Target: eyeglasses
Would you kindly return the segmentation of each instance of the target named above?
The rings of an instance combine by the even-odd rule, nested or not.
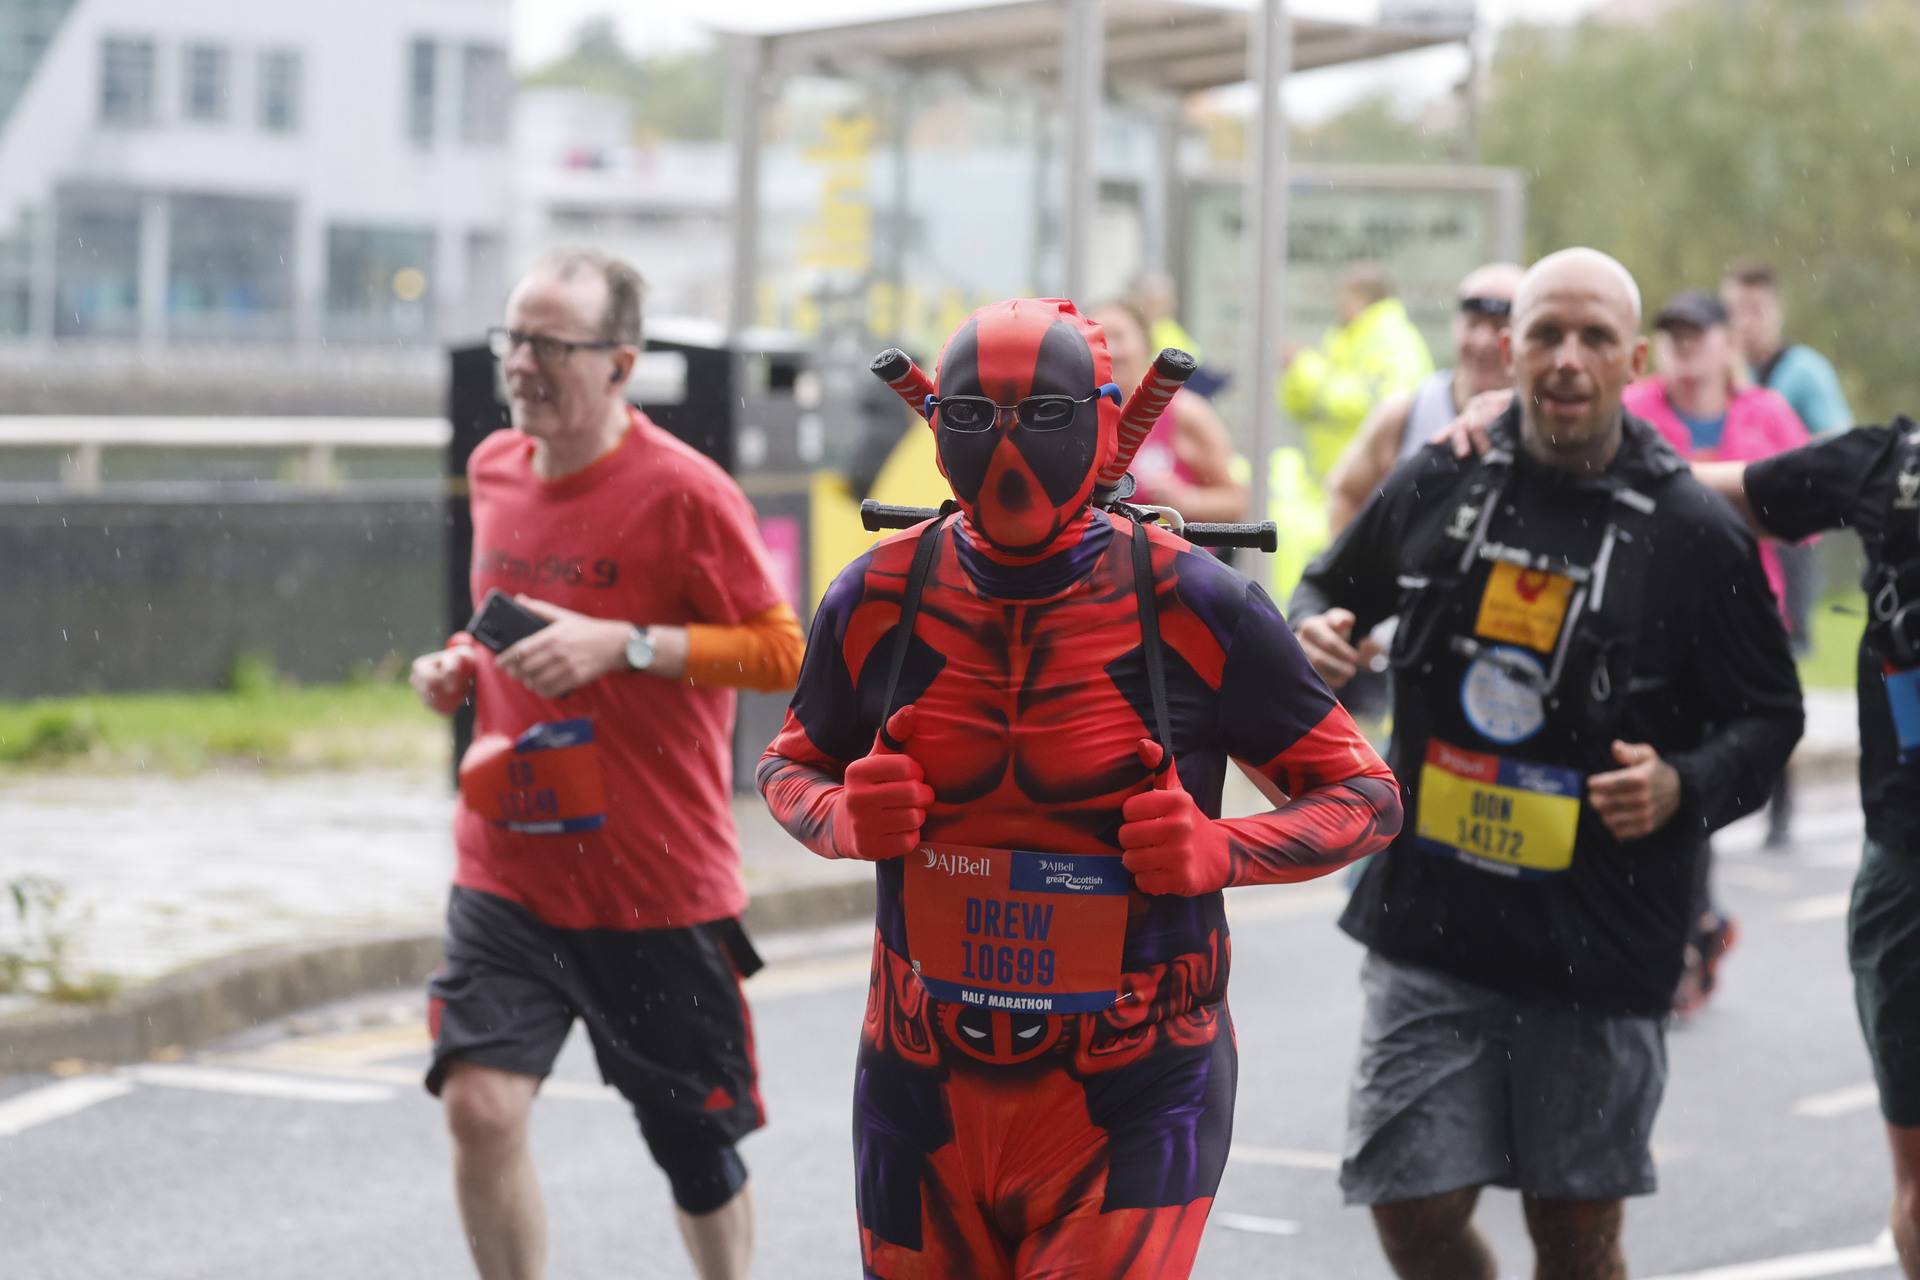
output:
[[[1505,320],[1510,317],[1512,310],[1512,303],[1509,299],[1485,296],[1467,296],[1459,299],[1457,308],[1463,313],[1480,315],[1495,319]]]
[[[1077,398],[1062,394],[1044,394],[1025,397],[1013,405],[1001,405],[984,396],[960,395],[945,397],[928,396],[924,404],[929,414],[938,411],[942,427],[957,433],[985,433],[996,426],[1002,414],[1013,413],[1022,429],[1037,432],[1059,431],[1073,424],[1078,407],[1104,398],[1118,404],[1122,397],[1117,385],[1109,381],[1088,397]]]
[[[580,350],[613,350],[625,344],[614,340],[572,341],[541,334],[495,326],[487,330],[487,346],[496,359],[504,361],[524,343],[529,346],[536,361],[542,365],[552,365],[561,362]]]

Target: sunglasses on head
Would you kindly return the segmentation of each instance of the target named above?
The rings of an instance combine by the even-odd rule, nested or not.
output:
[[[1508,319],[1512,311],[1512,303],[1510,299],[1482,296],[1467,296],[1459,299],[1458,308],[1462,313],[1475,314],[1497,319]]]
[[[928,396],[924,402],[928,414],[939,413],[941,425],[950,431],[961,433],[982,433],[993,430],[1003,413],[1013,413],[1022,429],[1037,432],[1059,431],[1073,424],[1078,407],[1103,398],[1118,404],[1122,398],[1118,385],[1108,382],[1091,395],[1079,399],[1063,394],[1045,394],[1029,396],[1012,405],[1001,405],[982,395]]]

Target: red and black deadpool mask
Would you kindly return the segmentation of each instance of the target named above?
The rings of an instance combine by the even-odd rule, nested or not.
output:
[[[1103,330],[1061,299],[1013,299],[978,309],[948,341],[937,369],[937,394],[930,402],[939,464],[984,551],[1023,560],[1048,554],[1089,503],[1097,472],[1116,450],[1120,392],[1113,382]]]

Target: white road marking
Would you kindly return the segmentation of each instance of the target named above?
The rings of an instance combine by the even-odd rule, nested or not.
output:
[[[388,1101],[394,1097],[394,1089],[369,1083],[344,1083],[207,1066],[180,1064],[147,1064],[128,1069],[126,1075],[140,1084],[214,1092],[294,1100],[347,1103]]]
[[[131,1084],[113,1077],[96,1075],[75,1077],[15,1095],[0,1101],[0,1135],[16,1135],[39,1124],[74,1114],[98,1103],[122,1096],[131,1091]]]
[[[1238,1213],[1215,1212],[1209,1216],[1212,1223],[1230,1230],[1278,1236],[1292,1236],[1300,1233],[1300,1224],[1290,1220],[1268,1218]]]
[[[1343,1161],[1338,1154],[1294,1149],[1258,1147],[1235,1143],[1230,1148],[1229,1159],[1248,1164],[1319,1171],[1338,1172]]]
[[[423,1090],[424,1069],[409,1067],[331,1062],[321,1058],[307,1063],[284,1051],[268,1055],[239,1054],[223,1055],[213,1060],[225,1066],[239,1068],[245,1073],[261,1068],[307,1075]],[[576,1101],[619,1102],[621,1098],[617,1091],[607,1085],[549,1079],[541,1085],[540,1096]]]
[[[1866,1083],[1802,1098],[1791,1107],[1794,1115],[1813,1118],[1828,1119],[1874,1107],[1878,1101],[1878,1093],[1874,1082]]]
[[[1812,922],[1843,918],[1847,915],[1851,896],[1848,891],[1804,898],[1782,911],[1782,918],[1789,922]]]
[[[1694,1272],[1669,1274],[1652,1280],[1810,1280],[1814,1278],[1840,1275],[1897,1265],[1897,1255],[1888,1233],[1884,1233],[1871,1244],[1728,1265]]]

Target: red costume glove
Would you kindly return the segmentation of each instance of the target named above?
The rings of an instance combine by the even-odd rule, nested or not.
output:
[[[1222,889],[1227,885],[1230,859],[1227,833],[1217,822],[1206,817],[1181,784],[1170,760],[1151,790],[1130,797],[1123,803],[1119,840],[1124,851],[1123,864],[1134,877],[1135,885],[1142,893],[1193,896]],[[1136,748],[1141,761],[1151,769],[1159,766],[1165,752],[1152,738],[1142,738]]]
[[[905,856],[917,846],[935,792],[926,783],[921,765],[902,750],[914,731],[917,717],[913,705],[899,708],[881,729],[869,755],[846,766],[841,797],[833,818],[833,843],[840,856],[875,861]]]

